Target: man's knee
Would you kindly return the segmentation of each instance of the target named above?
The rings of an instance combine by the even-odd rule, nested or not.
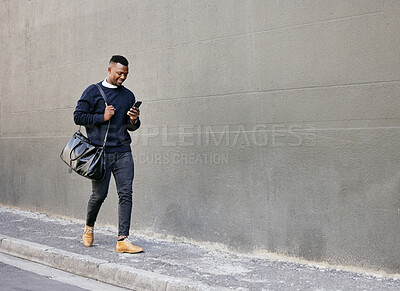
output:
[[[118,194],[120,201],[126,201],[131,202],[132,200],[132,191],[124,191],[122,192],[118,192]]]
[[[91,196],[90,197],[90,201],[93,203],[103,203],[106,198],[108,193],[103,193],[93,192]]]

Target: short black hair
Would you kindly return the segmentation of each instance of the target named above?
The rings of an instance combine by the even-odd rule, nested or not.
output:
[[[118,55],[113,55],[110,60],[110,64],[111,62],[115,63],[119,63],[125,66],[128,66],[129,62],[128,61],[124,56]]]

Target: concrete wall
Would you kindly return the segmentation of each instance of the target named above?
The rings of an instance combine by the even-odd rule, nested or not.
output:
[[[69,172],[59,158],[61,149],[76,128],[71,117],[76,103],[85,87],[106,77],[107,62],[112,54],[125,54],[131,62],[130,75],[126,83],[143,102],[141,118],[144,126],[133,135],[132,149],[136,160],[133,223],[133,230],[172,235],[194,240],[221,243],[241,252],[263,250],[320,261],[400,272],[400,132],[399,128],[400,56],[400,0],[321,0],[285,1],[251,0],[102,1],[2,0],[0,4],[0,46],[1,137],[0,203],[84,219],[91,183]],[[98,222],[116,224],[117,201],[113,185]]]

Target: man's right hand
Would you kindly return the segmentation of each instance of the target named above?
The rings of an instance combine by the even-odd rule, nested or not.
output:
[[[111,105],[107,106],[106,107],[104,113],[104,121],[107,121],[111,119],[111,118],[115,113],[115,108]]]

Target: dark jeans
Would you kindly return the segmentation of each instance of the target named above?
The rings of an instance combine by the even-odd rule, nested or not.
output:
[[[117,153],[106,153],[105,156],[106,171],[105,178],[100,181],[92,181],[92,193],[88,201],[86,225],[90,226],[94,226],[96,220],[101,206],[107,196],[108,192],[111,175],[111,172],[113,174],[116,184],[117,191],[119,199],[118,206],[118,217],[119,221],[118,230],[118,235],[128,236],[129,234],[132,206],[132,186],[134,175],[134,165],[131,152],[125,152],[121,153],[115,152]]]

